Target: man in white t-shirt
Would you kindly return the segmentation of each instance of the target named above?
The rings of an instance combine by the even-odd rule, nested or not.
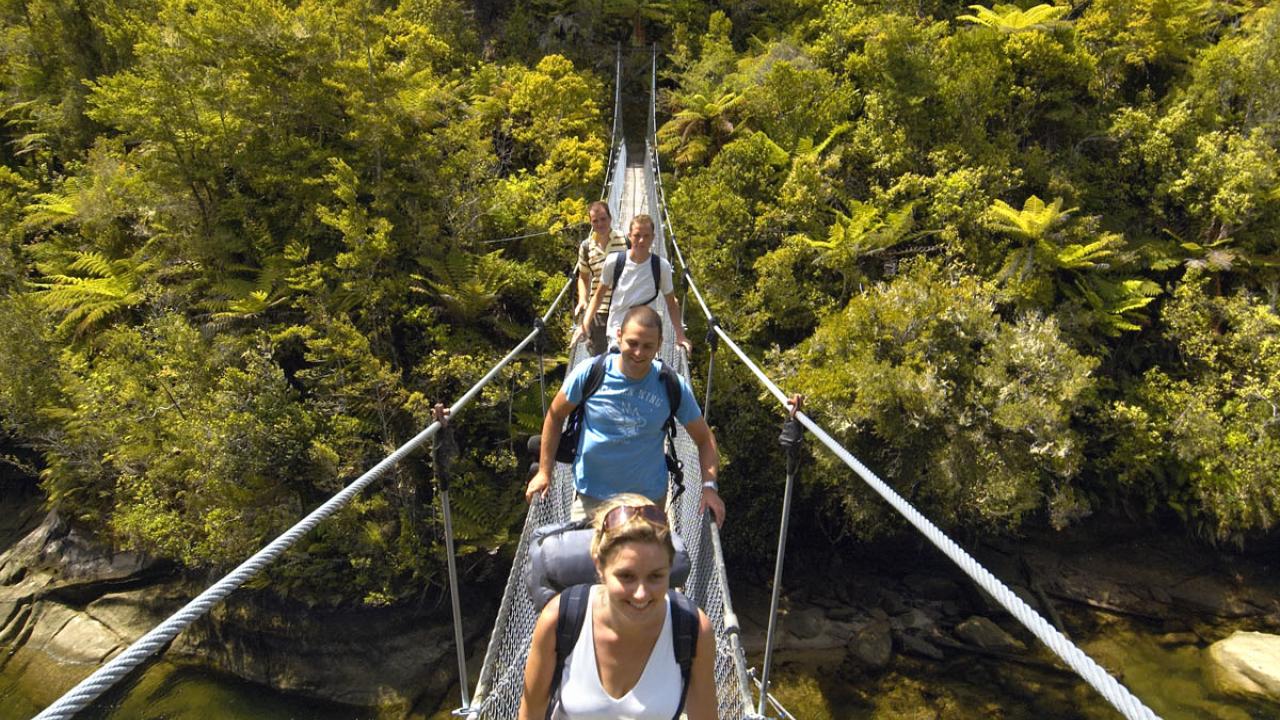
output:
[[[651,254],[651,248],[654,237],[654,224],[652,218],[644,213],[632,218],[629,233],[631,248],[624,256],[616,253],[606,258],[602,267],[600,279],[585,317],[590,318],[601,308],[605,292],[611,291],[606,334],[612,346],[616,346],[616,339],[624,317],[629,309],[635,306],[648,304],[662,294],[674,331],[675,344],[690,352],[691,344],[685,335],[679,305],[674,292],[671,265],[664,259]],[[583,334],[590,334],[589,323],[583,322]],[[615,264],[621,260],[625,263],[620,273]],[[653,269],[654,260],[658,268],[656,285]]]

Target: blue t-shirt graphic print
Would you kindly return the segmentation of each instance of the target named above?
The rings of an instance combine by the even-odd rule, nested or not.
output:
[[[620,371],[618,354],[612,354],[605,363],[605,373],[600,388],[587,399],[577,457],[573,467],[577,493],[597,499],[604,499],[621,492],[638,493],[660,503],[666,495],[668,481],[664,455],[662,427],[669,413],[666,391],[659,375],[661,361],[655,360],[646,376],[638,381],[628,378]],[[586,377],[593,362],[589,357],[574,368],[564,386],[565,397],[572,403],[580,405]],[[703,416],[686,380],[679,377],[682,397],[676,420],[685,425]]]

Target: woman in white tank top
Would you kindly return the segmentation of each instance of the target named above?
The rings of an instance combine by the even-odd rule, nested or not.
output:
[[[520,720],[544,720],[553,706],[555,720],[672,720],[679,703],[683,679],[674,654],[671,611],[667,595],[670,569],[674,551],[665,514],[648,499],[637,495],[618,495],[603,504],[595,518],[596,533],[591,550],[601,582],[591,588],[584,625],[563,669],[556,698],[550,695],[556,660],[556,630],[561,596],[552,599],[543,610],[535,627],[525,673],[525,685],[519,713]],[[697,641],[683,713],[690,720],[715,720],[717,706],[714,679],[714,636],[707,616],[699,610]]]

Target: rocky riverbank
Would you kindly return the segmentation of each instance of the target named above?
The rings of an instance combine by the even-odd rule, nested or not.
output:
[[[931,547],[887,548],[882,556],[833,557],[819,574],[799,567],[784,587],[784,609],[775,656],[781,682],[779,693],[805,706],[796,717],[975,717],[1115,717],[1102,700],[1026,630]],[[1176,535],[1096,526],[1060,533],[1034,534],[1020,541],[985,544],[971,551],[1001,580],[1166,718],[1225,718],[1280,717],[1280,695],[1275,685],[1280,659],[1280,576],[1269,558],[1209,549]],[[734,590],[748,651],[759,657],[763,651],[769,596],[761,584],[742,583]]]
[[[377,708],[379,716],[404,717],[415,708],[435,708],[456,680],[453,633],[446,607],[418,608],[300,610],[242,589],[180,635],[164,653],[166,662],[204,668],[284,691],[361,708]],[[0,668],[34,706],[42,708],[196,596],[210,579],[188,577],[170,567],[131,553],[112,553],[53,513],[42,515],[32,505],[7,516],[0,534],[9,537],[0,558]],[[492,612],[485,598],[473,598],[464,630],[470,642],[484,639]]]

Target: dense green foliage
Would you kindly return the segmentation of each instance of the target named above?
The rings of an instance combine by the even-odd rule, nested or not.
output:
[[[235,563],[420,430],[433,400],[452,401],[528,330],[534,314],[562,287],[576,226],[603,181],[608,115],[606,84],[594,67],[551,54],[532,62],[483,60],[468,9],[455,2],[95,1],[40,0],[5,4],[4,103],[8,153],[0,177],[0,212],[4,219],[0,419],[12,445],[35,451],[44,458],[42,484],[53,506],[118,543],[196,566]],[[274,586],[303,598],[391,601],[439,582],[442,548],[428,462],[406,462],[275,570]],[[453,495],[464,554],[500,546],[521,511],[508,413],[513,402],[528,415],[537,364],[526,357],[478,403],[458,430],[464,448]],[[520,242],[486,246],[489,239],[540,232]]]
[[[413,435],[427,422],[431,402],[453,400],[513,344],[561,287],[586,205],[604,182],[614,40],[663,42],[660,138],[675,230],[717,315],[841,440],[944,527],[1000,533],[1034,521],[1061,527],[1097,510],[1179,522],[1205,539],[1238,541],[1274,527],[1280,510],[1280,249],[1280,10],[1257,3],[1101,0],[1077,6],[776,0],[755,3],[527,1],[505,7],[454,0],[10,0],[0,4],[4,144],[0,158],[0,463],[38,457],[48,502],[116,543],[198,567],[232,564]],[[428,461],[417,457],[308,538],[268,579],[278,591],[312,601],[396,602],[440,582],[441,538]],[[479,563],[505,542],[523,511],[515,436],[539,423],[535,357],[524,357],[467,412],[453,500],[463,554]],[[719,362],[711,417],[725,453],[730,545],[745,552],[772,542],[757,533],[777,507],[752,500],[777,491],[776,415],[741,368]],[[801,487],[802,505],[825,535],[872,537],[897,527],[890,511],[826,453]]]
[[[1069,6],[908,4],[796,3],[788,23],[742,25],[716,12],[703,27],[677,27],[663,100],[671,118],[658,135],[679,176],[671,213],[722,321],[764,352],[787,387],[811,394],[816,413],[848,447],[944,527],[1001,532],[1032,520],[1061,527],[1094,511],[1123,511],[1139,519],[1177,520],[1204,539],[1240,541],[1274,527],[1280,510],[1276,368],[1280,337],[1280,234],[1280,9],[1254,4],[1105,1]],[[832,534],[871,537],[899,526],[892,512],[831,456],[818,452],[806,491]],[[725,444],[735,460],[756,452],[762,437],[730,430]],[[776,460],[743,481],[759,493],[774,488],[780,472]],[[720,417],[750,418],[750,402],[729,395]]]

